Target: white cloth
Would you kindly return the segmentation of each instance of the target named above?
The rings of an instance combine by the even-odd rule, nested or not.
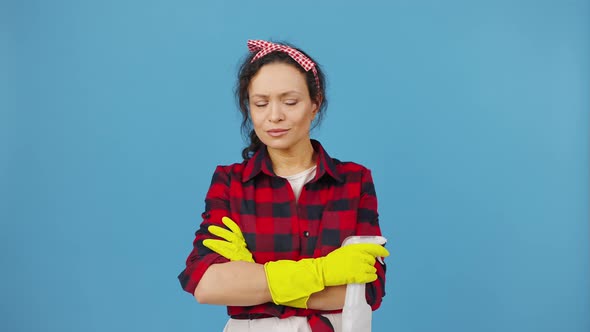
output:
[[[296,174],[288,176],[283,176],[283,178],[287,179],[289,182],[297,200],[298,200],[301,192],[304,185],[310,181],[315,177],[316,171],[317,166],[313,166],[313,167]]]
[[[309,325],[306,317],[293,316],[281,319],[275,317],[267,318],[262,318],[250,320],[244,319],[242,320],[230,318],[222,332],[311,332]],[[334,328],[335,332],[342,332],[342,315],[338,313],[336,314],[323,314],[323,316],[329,319]]]

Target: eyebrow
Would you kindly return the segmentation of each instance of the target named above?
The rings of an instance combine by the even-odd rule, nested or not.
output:
[[[301,93],[295,90],[291,90],[280,93],[279,96],[282,97],[291,94],[295,94],[300,95]],[[268,95],[266,94],[255,94],[251,96],[253,97],[251,98],[258,97],[268,97]]]

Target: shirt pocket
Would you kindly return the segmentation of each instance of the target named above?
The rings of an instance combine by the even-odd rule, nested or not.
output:
[[[357,221],[357,211],[347,210],[345,211],[324,211],[322,215],[320,226],[318,243],[319,245],[319,256],[324,256],[341,246],[343,241],[347,237],[355,234],[355,232]]]

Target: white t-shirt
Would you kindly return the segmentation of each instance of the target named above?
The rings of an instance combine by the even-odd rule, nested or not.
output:
[[[227,323],[223,331],[224,332],[312,332],[305,316],[291,316],[291,317],[280,319],[276,317],[252,319],[253,320],[241,319],[236,319],[230,318]],[[336,313],[334,314],[321,314],[329,320],[333,327],[335,332],[341,332],[343,328],[342,325],[342,313]]]
[[[288,176],[283,176],[283,178],[287,179],[291,186],[297,201],[304,185],[310,181],[315,177],[316,171],[317,166],[313,166],[313,167],[296,174]]]

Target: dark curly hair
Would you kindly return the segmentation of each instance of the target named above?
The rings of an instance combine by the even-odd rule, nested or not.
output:
[[[319,88],[312,71],[306,71],[293,59],[286,53],[279,51],[272,52],[262,57],[251,63],[252,58],[256,55],[256,52],[251,52],[245,57],[240,66],[238,74],[238,80],[235,89],[236,98],[242,116],[241,131],[248,145],[242,152],[242,157],[246,160],[250,159],[252,156],[263,144],[256,134],[252,127],[252,123],[249,112],[249,97],[248,90],[251,80],[261,68],[263,66],[270,63],[281,63],[290,64],[305,74],[307,86],[311,100],[319,104],[319,108],[313,124],[312,129],[319,125],[324,116],[327,105],[326,90],[326,82],[325,77],[317,61],[316,61],[304,52],[288,43],[281,42],[280,44],[288,46],[297,50],[304,54],[315,63],[319,82]]]

